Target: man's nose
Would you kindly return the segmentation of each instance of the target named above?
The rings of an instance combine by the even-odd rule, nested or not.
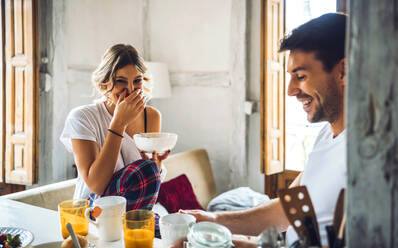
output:
[[[288,96],[295,96],[299,94],[300,93],[300,89],[297,86],[297,84],[292,78],[289,82],[287,92]]]

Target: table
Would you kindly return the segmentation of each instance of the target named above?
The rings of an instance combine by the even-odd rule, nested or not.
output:
[[[9,227],[19,227],[28,230],[33,233],[34,237],[33,243],[31,245],[37,245],[54,242],[61,241],[63,240],[60,229],[60,221],[58,212],[51,210],[7,199],[0,199],[0,226]],[[106,242],[100,241],[96,235],[96,227],[90,223],[88,238],[90,242],[101,248],[119,248],[124,247],[123,240],[121,240],[114,242]],[[154,248],[161,248],[161,240],[155,238],[154,243]]]

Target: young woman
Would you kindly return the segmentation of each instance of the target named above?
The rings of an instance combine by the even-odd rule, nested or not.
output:
[[[129,45],[118,44],[109,48],[102,57],[102,61],[92,75],[92,80],[95,86],[104,97],[103,101],[93,104],[83,106],[73,109],[67,117],[64,129],[60,139],[69,151],[73,153],[78,170],[78,177],[74,195],[74,199],[82,199],[97,198],[102,196],[115,195],[124,196],[127,200],[127,211],[133,209],[151,209],[156,202],[161,180],[161,174],[165,176],[165,169],[161,167],[161,163],[168,155],[170,151],[162,155],[153,152],[151,161],[143,152],[138,150],[132,137],[135,133],[146,132],[159,132],[161,128],[161,117],[159,111],[152,107],[146,105],[146,98],[143,94],[144,74],[146,70],[143,59],[139,55],[135,48]]]

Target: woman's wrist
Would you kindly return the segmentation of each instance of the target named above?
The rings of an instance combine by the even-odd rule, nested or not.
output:
[[[120,123],[112,121],[109,127],[109,129],[110,129],[115,132],[121,135],[124,135],[125,129],[126,131],[126,126],[120,124]]]
[[[125,137],[121,134],[115,131],[113,131],[113,130],[108,128],[107,130],[109,130],[107,131],[119,137],[123,138]]]

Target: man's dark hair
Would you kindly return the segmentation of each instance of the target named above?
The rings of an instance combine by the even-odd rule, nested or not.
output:
[[[291,34],[282,39],[279,51],[280,52],[288,50],[292,51],[295,50],[300,50],[306,52],[315,52],[316,58],[322,62],[325,71],[330,72],[335,65],[344,57],[345,47],[345,41],[346,25],[347,15],[340,13],[328,13],[309,21],[294,29]]]

